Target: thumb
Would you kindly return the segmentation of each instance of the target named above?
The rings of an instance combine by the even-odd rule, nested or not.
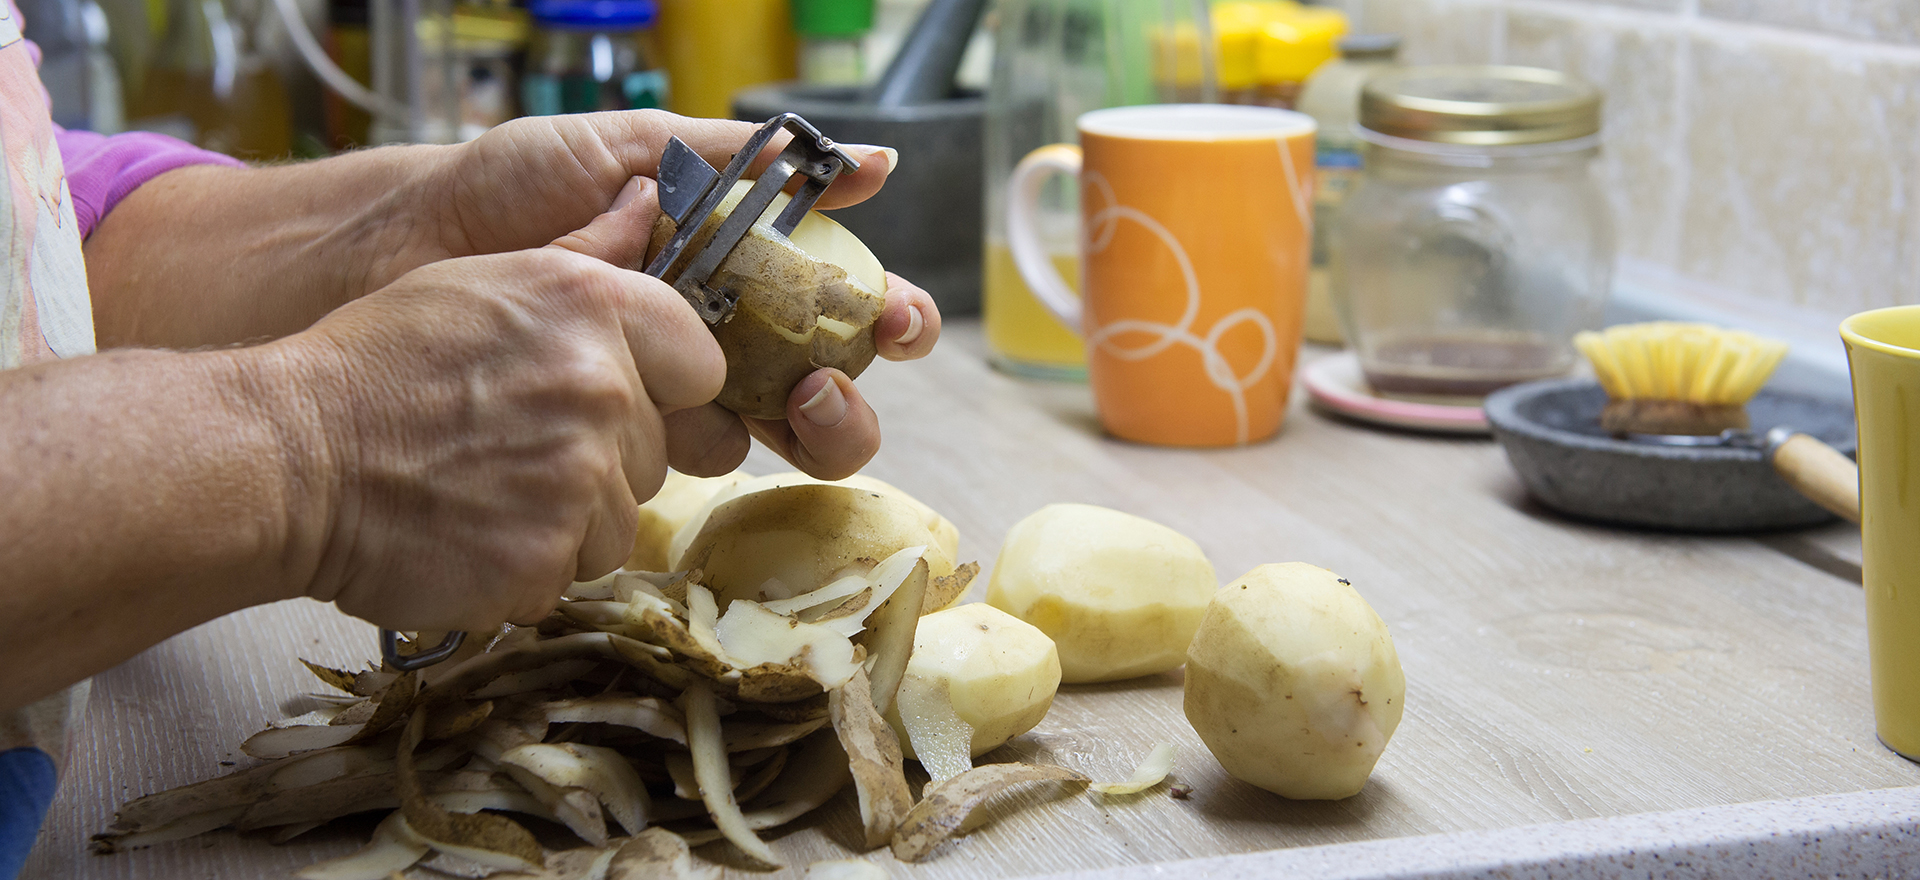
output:
[[[654,224],[659,215],[656,184],[650,178],[635,176],[628,181],[607,211],[597,216],[585,227],[555,240],[549,245],[601,260],[624,269],[643,271]]]

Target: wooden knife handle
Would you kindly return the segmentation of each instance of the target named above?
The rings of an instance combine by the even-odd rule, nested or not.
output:
[[[1816,504],[1849,521],[1858,524],[1860,517],[1860,493],[1858,468],[1855,462],[1815,437],[1802,433],[1795,433],[1778,442],[1770,445],[1769,458],[1777,471],[1786,482]]]

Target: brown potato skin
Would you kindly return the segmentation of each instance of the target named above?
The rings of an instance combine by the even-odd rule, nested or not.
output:
[[[727,378],[717,402],[742,416],[764,419],[785,419],[787,398],[797,383],[820,367],[833,367],[856,378],[877,354],[871,331],[884,305],[884,296],[867,292],[851,281],[843,268],[814,258],[774,235],[748,234],[718,267],[707,283],[716,290],[738,293],[739,299],[732,316],[711,328],[726,358]],[[664,215],[656,221],[649,249],[650,262],[677,227]],[[815,326],[816,318],[822,315],[856,327],[853,337],[845,340]],[[716,212],[688,245],[687,253],[695,252],[709,240],[723,218]],[[811,338],[799,344],[779,331]]]

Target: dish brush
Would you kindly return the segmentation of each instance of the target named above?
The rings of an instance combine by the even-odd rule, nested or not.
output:
[[[1731,429],[1744,430],[1750,427],[1745,405],[1763,386],[1787,351],[1787,344],[1745,332],[1696,323],[1652,322],[1614,326],[1599,332],[1581,332],[1574,337],[1575,346],[1587,357],[1610,400],[1601,414],[1602,427],[1613,434],[1716,435]]]

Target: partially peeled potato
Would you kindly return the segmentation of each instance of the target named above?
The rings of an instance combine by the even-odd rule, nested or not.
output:
[[[789,235],[783,236],[771,226],[790,198],[782,192],[707,281],[710,288],[739,295],[732,316],[712,329],[726,359],[728,377],[716,402],[741,415],[764,419],[784,419],[788,396],[799,381],[819,367],[835,367],[851,377],[858,376],[877,354],[871,331],[883,308],[886,279],[882,265],[859,239],[839,224],[817,212],[809,212]],[[685,256],[699,252],[754,183],[750,180],[738,181],[687,246]],[[650,262],[677,229],[672,219],[662,215],[653,229],[648,258]]]

